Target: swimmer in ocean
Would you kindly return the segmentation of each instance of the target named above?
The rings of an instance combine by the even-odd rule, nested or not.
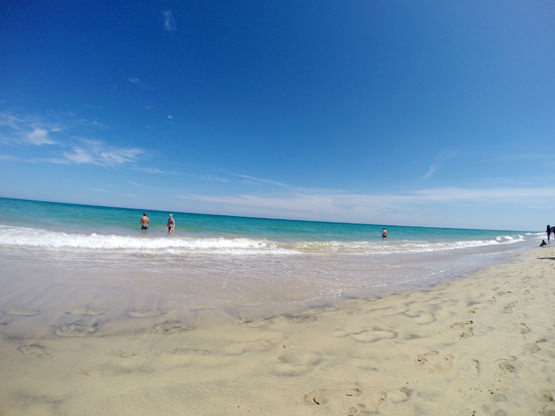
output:
[[[146,213],[143,213],[143,215],[140,221],[141,225],[141,230],[147,230],[149,225],[149,219]]]
[[[170,212],[168,221],[167,223],[168,233],[171,234],[173,233],[175,226],[175,221],[171,213]]]
[[[386,228],[383,228],[382,233],[382,238],[385,238],[383,239],[387,238],[387,232]]]

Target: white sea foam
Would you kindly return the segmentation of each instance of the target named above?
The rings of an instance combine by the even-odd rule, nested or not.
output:
[[[474,240],[433,242],[419,241],[413,241],[379,242],[381,243],[363,241],[355,242],[306,242],[294,244],[293,247],[303,251],[317,251],[359,254],[364,255],[375,254],[414,253],[433,252],[451,250],[463,249],[519,243],[525,241],[523,236],[505,236],[490,240]]]
[[[280,248],[274,243],[263,240],[255,240],[247,238],[187,238],[170,236],[166,237],[128,236],[110,234],[106,235],[92,234],[76,234],[24,227],[17,227],[0,225],[0,246],[41,248],[56,250],[90,250],[134,252],[139,253],[162,252],[179,255],[188,252],[217,252],[223,254],[290,254],[291,250]]]
[[[194,254],[247,255],[291,255],[307,253],[358,255],[436,252],[516,243],[526,241],[523,235],[504,235],[490,240],[432,241],[327,241],[279,242],[253,238],[209,237],[199,238],[175,236],[138,236],[107,234],[79,234],[25,227],[0,225],[0,247],[36,248],[61,251],[65,250],[82,251],[106,251],[133,254],[151,254],[164,253],[177,256]]]

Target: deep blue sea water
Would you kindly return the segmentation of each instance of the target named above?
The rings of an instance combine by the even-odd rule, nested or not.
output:
[[[0,276],[4,289],[0,301],[7,305],[14,298],[20,303],[40,303],[39,308],[57,307],[59,296],[67,296],[68,303],[80,298],[81,304],[93,304],[101,299],[110,299],[112,303],[135,308],[144,302],[189,311],[211,308],[257,311],[264,313],[280,312],[337,301],[346,298],[375,296],[391,292],[422,289],[458,278],[481,267],[503,261],[510,254],[537,246],[543,237],[541,233],[513,230],[484,230],[315,222],[221,216],[172,212],[176,222],[175,234],[169,236],[166,227],[169,212],[137,209],[91,206],[0,198],[0,262],[3,266]],[[140,231],[140,219],[144,211],[150,217],[150,228],[145,232]],[[50,307],[40,294],[53,290]],[[381,233],[383,227],[388,229],[388,239],[382,239]]]

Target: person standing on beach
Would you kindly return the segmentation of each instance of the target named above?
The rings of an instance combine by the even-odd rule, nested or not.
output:
[[[548,223],[546,230],[546,231],[548,242],[549,244],[550,239],[550,235],[552,231],[552,229]]]
[[[387,238],[387,232],[386,228],[383,228],[382,233],[382,238],[385,238],[383,239]]]
[[[170,212],[169,217],[167,224],[168,229],[168,233],[171,234],[173,233],[175,226],[175,221],[171,213]]]
[[[149,218],[146,213],[143,213],[143,215],[140,221],[141,225],[141,230],[147,230],[149,225]]]

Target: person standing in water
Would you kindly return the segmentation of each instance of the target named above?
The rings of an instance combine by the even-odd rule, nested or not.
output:
[[[171,234],[173,233],[175,226],[175,221],[172,214],[170,212],[168,221],[167,223],[168,233]]]
[[[141,225],[141,230],[147,230],[149,225],[149,218],[146,213],[143,213],[143,215],[140,221]]]
[[[546,232],[548,241],[549,244],[550,239],[550,235],[552,231],[552,229],[549,224],[548,224],[546,228]]]
[[[387,238],[387,232],[386,228],[383,228],[382,233],[382,238],[385,238],[383,239]]]

